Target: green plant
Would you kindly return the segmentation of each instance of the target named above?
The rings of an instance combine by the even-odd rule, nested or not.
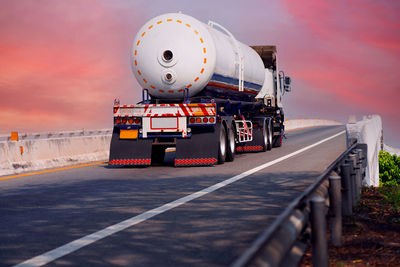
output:
[[[395,155],[390,155],[390,153],[382,151],[380,151],[379,156],[379,172],[380,184],[383,186],[396,186],[394,187],[400,186],[400,157],[399,157]]]
[[[393,210],[399,212],[400,210],[400,188],[399,186],[395,187],[396,186],[392,186],[390,187],[381,187],[380,190],[379,190],[382,195],[384,199],[388,204],[392,205]]]

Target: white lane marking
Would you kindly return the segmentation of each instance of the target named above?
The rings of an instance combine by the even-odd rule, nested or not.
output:
[[[256,167],[233,177],[199,191],[143,213],[116,224],[110,226],[104,229],[78,239],[57,248],[13,266],[18,267],[25,267],[42,266],[61,257],[69,254],[81,248],[89,245],[99,240],[121,231],[129,227],[133,226],[181,205],[203,196],[244,178],[252,174],[303,152],[330,140],[346,132],[341,130],[341,132],[308,146],[284,156]]]

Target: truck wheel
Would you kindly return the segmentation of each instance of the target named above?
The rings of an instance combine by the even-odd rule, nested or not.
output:
[[[272,136],[271,125],[270,120],[265,120],[263,124],[263,129],[262,133],[263,137],[262,151],[265,152],[263,151],[271,150],[272,146]]]
[[[278,136],[274,137],[273,147],[281,147],[282,143],[282,134],[281,134]]]
[[[228,136],[227,141],[228,141],[226,157],[226,161],[230,162],[234,160],[235,154],[235,135],[233,125],[228,130]]]
[[[221,124],[221,126],[219,138],[219,142],[218,157],[218,162],[219,164],[223,164],[224,163],[226,159],[227,145],[227,139],[225,127]]]
[[[267,146],[267,150],[271,150],[272,148],[272,135],[273,135],[272,131],[272,127],[271,120],[267,120],[267,124],[266,122],[267,128],[267,135],[268,139]]]

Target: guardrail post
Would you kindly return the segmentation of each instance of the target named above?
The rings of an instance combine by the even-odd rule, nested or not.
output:
[[[331,243],[335,246],[341,246],[342,238],[342,209],[341,186],[341,176],[333,175],[329,177],[330,188],[329,191],[330,199],[331,223],[330,221],[331,229]]]
[[[348,163],[344,163],[340,165],[340,174],[342,179],[341,180],[343,189],[342,194],[342,211],[343,215],[347,216],[352,215],[352,197],[351,193],[353,192],[351,181],[350,172],[350,166]]]
[[[365,176],[363,164],[364,157],[363,154],[363,150],[361,149],[356,149],[356,150],[358,154],[358,166],[360,171],[360,175],[361,185],[363,184],[364,176]]]
[[[313,266],[323,267],[328,266],[328,251],[326,233],[325,205],[325,199],[321,197],[313,197],[311,200],[311,219],[312,241],[312,260]]]
[[[352,203],[352,207],[355,207],[356,205],[356,194],[357,188],[356,190],[355,175],[355,171],[354,167],[355,161],[354,157],[355,155],[350,154],[348,159],[347,162],[350,166],[350,178],[352,191],[351,194]]]
[[[358,161],[359,161],[358,157],[358,153],[357,153],[354,151],[350,156],[353,160],[353,165],[355,176],[354,175],[355,181],[355,187],[356,191],[355,194],[356,202],[360,200],[361,179],[361,177],[358,166]]]

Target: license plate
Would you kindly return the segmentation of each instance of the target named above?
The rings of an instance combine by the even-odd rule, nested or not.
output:
[[[169,118],[158,118],[152,117],[150,123],[150,127],[152,130],[165,129],[178,129],[179,123],[178,124],[178,119],[177,117]]]
[[[137,129],[135,130],[120,130],[120,139],[137,139],[138,135],[138,131]]]

